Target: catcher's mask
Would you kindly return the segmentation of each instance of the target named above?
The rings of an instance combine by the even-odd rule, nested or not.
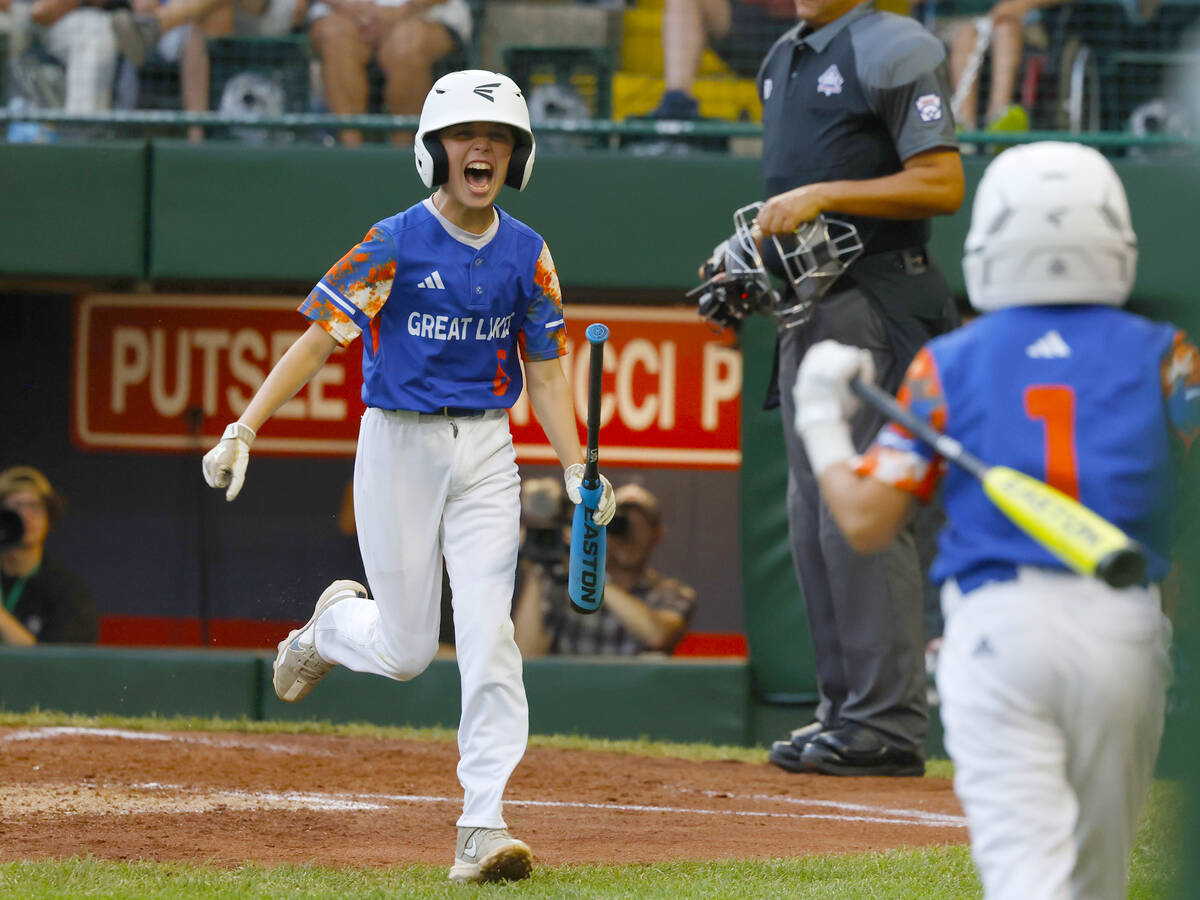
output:
[[[769,238],[792,291],[782,292],[774,288],[759,247],[760,236],[754,224],[763,203],[757,202],[740,208],[733,213],[734,234],[714,250],[713,256],[705,266],[705,281],[687,295],[699,295],[699,312],[703,317],[723,326],[728,326],[757,311],[772,316],[781,330],[803,325],[811,316],[813,306],[862,252],[863,246],[855,225],[820,215],[800,226],[794,234]]]
[[[699,295],[698,310],[701,316],[722,326],[729,326],[756,312],[770,313],[779,306],[779,295],[766,271],[752,228],[753,218],[761,204],[754,204],[737,210],[734,214],[734,234],[715,248],[711,258],[705,263],[703,283],[687,293],[689,297]]]

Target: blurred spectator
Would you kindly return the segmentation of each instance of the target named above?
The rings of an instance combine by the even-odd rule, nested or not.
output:
[[[96,606],[91,590],[75,573],[44,553],[44,545],[50,529],[61,517],[66,504],[42,473],[32,467],[16,466],[0,472],[0,508],[18,515],[23,525],[22,534],[0,547],[0,635],[5,643],[23,645],[56,642],[87,643],[97,640],[98,622]]]
[[[367,113],[369,93],[368,63],[375,58],[384,76],[384,105],[390,114],[418,116],[433,83],[433,66],[437,61],[468,44],[472,30],[471,10],[465,0],[317,0],[310,14],[310,40],[320,60],[325,101],[332,114],[351,115]],[[341,144],[355,146],[362,144],[362,132],[356,129],[341,130]],[[405,140],[411,144],[413,136],[409,131]]]
[[[109,26],[109,14],[98,7],[102,1],[86,2],[79,0],[0,0],[0,12],[8,12],[10,23],[10,57],[13,61],[14,91],[28,106],[39,108],[61,108],[70,113],[96,113],[110,109],[117,62],[117,47]]]
[[[572,610],[567,593],[570,506],[564,503],[562,485],[556,478],[526,480],[522,498],[525,537],[522,544],[518,598],[514,614],[516,641],[526,659],[546,654],[632,655],[653,650],[670,654],[686,632],[697,597],[692,587],[654,571],[648,564],[665,531],[656,497],[641,485],[628,483],[616,491],[617,511],[607,530],[607,578],[603,606],[594,614],[584,615]]]
[[[353,491],[353,481],[352,476],[345,484],[337,519],[338,530],[346,537],[357,540],[356,516],[354,508]]]
[[[664,75],[664,94],[649,117],[665,119],[693,119],[699,116],[698,102],[692,93],[706,47],[712,49],[730,68],[738,78],[754,78],[766,53],[778,38],[798,22],[793,0],[665,0],[661,27]],[[908,13],[908,0],[880,0],[875,4],[879,9],[904,14]]]
[[[1188,133],[1194,136],[1200,135],[1200,22],[1196,22],[1186,33],[1180,46],[1186,60],[1184,64],[1173,68],[1168,79],[1168,100],[1175,107],[1182,110]]]
[[[1030,128],[1029,111],[1013,100],[1026,41],[1043,46],[1047,43],[1045,33],[1040,26],[1039,10],[1059,5],[1066,0],[973,0],[953,0],[938,6],[939,14],[948,10],[950,15],[939,15],[934,28],[936,34],[948,45],[951,82],[956,103],[953,111],[957,125],[964,131],[976,131],[979,123],[978,95],[979,77],[985,58],[990,58],[990,84],[984,116],[984,127],[990,131],[1024,131]]]
[[[698,103],[692,92],[705,48],[709,47],[728,64],[736,76],[753,79],[767,51],[781,34],[797,23],[793,0],[665,0],[662,23],[662,40],[664,75],[664,94],[650,117],[668,119],[692,119],[698,117]]]
[[[154,49],[166,60],[180,62],[180,84],[182,107],[186,112],[206,112],[210,110],[210,62],[207,49],[207,38],[233,34],[270,37],[286,35],[303,22],[307,9],[307,0],[167,0],[161,4],[156,0],[132,0],[132,10],[117,10],[112,17],[112,26],[121,54],[134,65],[140,65]],[[188,131],[188,138],[195,143],[203,139],[203,129],[194,125]]]

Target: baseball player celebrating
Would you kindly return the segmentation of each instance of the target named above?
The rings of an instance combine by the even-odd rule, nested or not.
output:
[[[864,457],[856,457],[846,420],[858,404],[848,382],[872,378],[870,354],[829,341],[816,345],[804,359],[795,384],[796,422],[825,498],[846,538],[862,553],[885,546],[912,510],[942,479],[947,517],[930,577],[941,583],[946,630],[937,673],[948,750],[956,765],[955,788],[968,816],[973,854],[988,898],[1125,898],[1128,857],[1154,768],[1163,726],[1170,632],[1157,585],[1168,572],[1168,522],[1175,493],[1172,450],[1184,453],[1200,431],[1200,353],[1181,331],[1121,310],[1133,285],[1137,250],[1124,190],[1112,166],[1096,150],[1075,144],[1043,142],[1007,150],[991,163],[978,188],[963,264],[970,300],[986,313],[972,324],[927,343],[912,362],[897,399],[923,419],[990,463],[1007,465],[1047,481],[1092,508],[1143,544],[1148,555],[1148,583],[1120,590],[1072,573],[990,504],[976,478],[945,463],[899,425],[884,429]]]
[[[473,882],[523,878],[532,867],[530,847],[509,833],[502,815],[502,793],[527,744],[528,710],[510,615],[519,543],[519,476],[506,412],[522,390],[521,355],[532,408],[564,467],[568,495],[578,503],[583,459],[571,394],[559,358],[567,349],[557,272],[543,238],[493,205],[503,184],[522,190],[529,181],[536,151],[526,103],[514,81],[500,74],[469,69],[439,78],[425,100],[416,137],[416,169],[433,196],[379,223],[323,277],[299,309],[312,323],[274,367],[244,412],[203,460],[204,478],[232,501],[242,486],[251,445],[261,425],[318,372],[335,347],[363,337],[364,403],[354,474],[354,498],[361,555],[374,596],[354,581],[334,581],[320,597],[310,620],[280,643],[274,666],[274,689],[285,702],[302,699],[335,664],[404,681],[425,670],[437,650],[442,557],[449,573],[462,692],[458,775],[465,792],[451,881]],[[602,478],[604,490],[593,520],[606,525],[615,510],[611,485]]]

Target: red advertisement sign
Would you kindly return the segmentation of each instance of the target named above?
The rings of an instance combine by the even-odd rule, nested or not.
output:
[[[297,298],[93,295],[80,298],[75,307],[73,429],[76,443],[88,449],[189,452],[209,447],[243,410],[273,365],[307,325],[296,312]],[[573,391],[582,436],[586,414],[588,353],[584,331],[590,322],[604,322],[612,333],[605,351],[602,399],[601,461],[617,465],[730,468],[740,464],[740,400],[743,364],[729,334],[716,334],[690,310],[610,306],[568,305],[566,314],[571,352],[563,361]],[[353,456],[362,409],[361,346],[357,341],[346,350],[337,350],[305,388],[276,412],[255,441],[255,453]],[[510,412],[513,435],[521,462],[552,462],[555,458],[523,395]]]

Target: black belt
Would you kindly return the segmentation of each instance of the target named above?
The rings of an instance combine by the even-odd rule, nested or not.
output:
[[[835,294],[857,287],[855,276],[856,271],[866,274],[872,272],[881,272],[890,269],[910,275],[921,275],[929,270],[929,261],[926,249],[922,246],[892,250],[886,250],[864,254],[851,264],[847,271],[837,279],[829,295]]]
[[[927,251],[924,245],[906,248],[894,249],[866,253],[850,266],[850,272],[857,265],[886,265],[890,264],[909,275],[922,274],[929,268],[929,261]]]
[[[450,418],[475,418],[482,417],[488,410],[451,406],[444,406],[435,410],[421,413],[421,415],[427,415],[440,416]]]

